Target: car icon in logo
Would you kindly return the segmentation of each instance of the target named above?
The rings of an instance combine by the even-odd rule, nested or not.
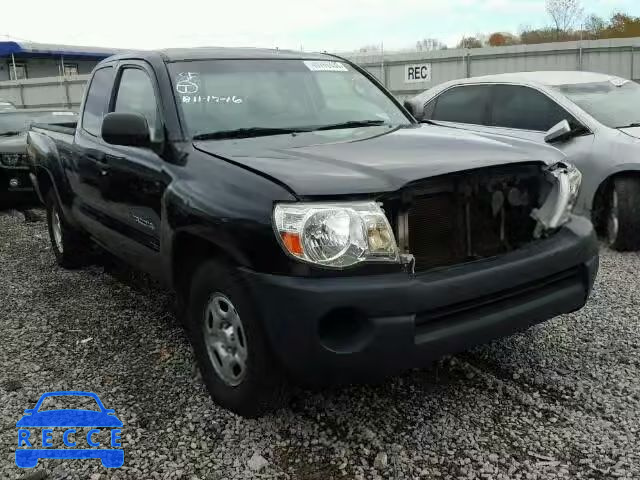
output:
[[[15,453],[15,464],[21,468],[32,468],[36,466],[39,459],[100,459],[104,467],[111,468],[117,468],[122,466],[124,462],[124,450],[120,448],[73,448],[82,442],[82,436],[77,434],[76,428],[91,428],[86,435],[86,443],[88,447],[100,447],[100,443],[95,440],[95,436],[100,433],[102,429],[110,429],[110,447],[120,447],[120,428],[124,425],[115,415],[115,411],[111,409],[106,409],[99,398],[95,393],[78,391],[57,391],[43,394],[38,401],[33,409],[25,409],[25,415],[15,424],[18,429],[18,447]],[[95,401],[100,410],[78,409],[58,409],[39,411],[43,403],[48,397],[89,397]],[[64,428],[63,441],[65,446],[72,448],[53,448],[53,428]],[[33,428],[42,428],[41,448],[31,448],[37,446],[38,438],[32,438]]]

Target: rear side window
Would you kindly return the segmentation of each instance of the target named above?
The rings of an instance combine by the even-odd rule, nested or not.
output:
[[[546,131],[564,119],[572,122],[572,116],[556,103],[544,94],[534,89],[525,86],[507,85],[496,85],[494,88],[491,118],[491,126],[538,131]]]
[[[113,79],[113,70],[110,66],[96,71],[92,79],[86,98],[82,120],[83,129],[94,136],[100,136],[100,133],[103,117],[106,113]]]
[[[439,96],[435,105],[431,119],[436,120],[481,125],[486,124],[487,113],[490,93],[490,86],[486,85],[473,85],[467,86],[456,87],[446,91]]]
[[[158,129],[158,107],[154,88],[151,80],[149,76],[144,70],[137,68],[125,68],[122,73],[119,84],[114,110],[115,112],[128,113],[136,113],[141,114],[146,118],[152,140],[156,141],[159,134]]]

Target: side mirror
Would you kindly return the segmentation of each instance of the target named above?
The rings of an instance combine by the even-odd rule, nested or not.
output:
[[[410,100],[405,100],[403,103],[404,106],[417,120],[421,121],[424,115],[423,112],[418,112],[413,103],[412,104]]]
[[[557,124],[550,129],[546,134],[544,138],[546,143],[553,143],[569,139],[572,135],[572,130],[570,125],[567,120],[563,120]]]
[[[151,147],[151,142],[150,133],[146,118],[142,115],[137,113],[127,113],[111,112],[104,116],[101,130],[102,138],[108,143],[116,145],[143,147]]]

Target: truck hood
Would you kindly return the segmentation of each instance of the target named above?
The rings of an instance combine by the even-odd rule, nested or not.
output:
[[[482,167],[537,161],[550,164],[563,160],[565,156],[557,149],[528,141],[499,135],[483,134],[430,125],[419,125],[411,128],[393,129],[378,127],[327,131],[232,140],[195,142],[195,148],[264,175],[286,185],[291,191],[300,196],[334,195],[376,193],[395,191],[416,180]]]
[[[6,137],[7,136],[0,136],[0,153],[25,153],[27,145],[27,136],[26,132],[18,135]]]

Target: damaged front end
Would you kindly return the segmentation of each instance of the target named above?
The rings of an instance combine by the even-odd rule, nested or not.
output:
[[[411,184],[397,194],[383,200],[385,211],[392,221],[399,247],[400,257],[410,270],[418,272],[441,267],[446,267],[496,256],[516,250],[554,231],[568,220],[579,190],[581,175],[575,167],[564,163],[555,164],[549,167],[537,162],[486,168],[452,174]]]
[[[537,221],[536,229],[534,233],[534,238],[539,238],[548,232],[558,228],[567,222],[577,200],[582,178],[581,172],[575,166],[561,162],[546,168],[545,174],[549,190],[544,203],[539,209],[535,209],[531,212],[531,216]]]

